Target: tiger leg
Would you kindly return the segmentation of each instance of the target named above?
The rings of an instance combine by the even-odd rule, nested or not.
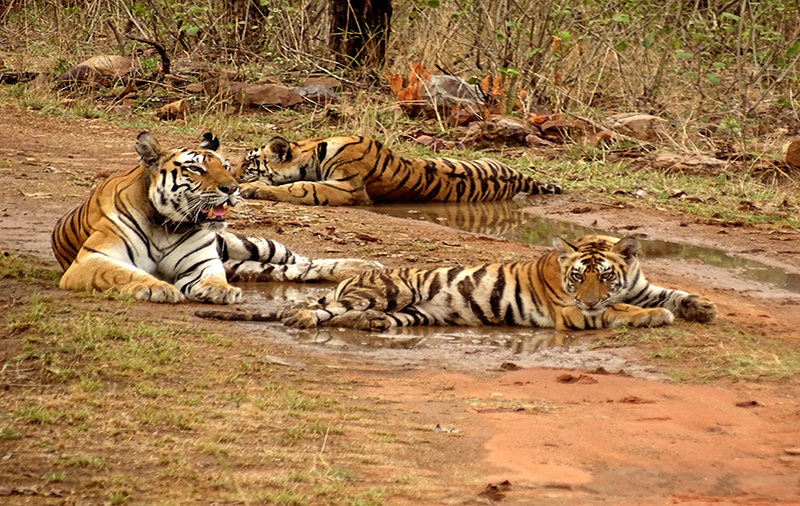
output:
[[[184,300],[184,296],[175,286],[157,279],[146,272],[131,265],[111,258],[99,252],[90,252],[84,249],[66,271],[62,277],[59,286],[64,289],[77,291],[91,289],[102,291],[112,290],[125,295],[129,295],[139,300],[161,303],[176,303]]]
[[[713,321],[717,315],[717,309],[715,303],[705,297],[698,294],[690,293],[684,291],[665,288],[650,284],[635,297],[624,302],[640,307],[646,308],[659,307],[668,309],[678,317],[690,321],[705,323]]]
[[[618,327],[624,325],[634,327],[656,327],[670,324],[675,320],[672,312],[664,308],[642,308],[626,304],[614,304],[596,316],[584,314],[577,306],[569,306],[561,309],[561,319],[556,321],[556,330],[576,330],[610,328]]]
[[[274,186],[270,186],[257,183],[245,183],[240,186],[241,195],[246,198],[251,198],[308,205],[355,205],[371,203],[360,177],[356,176],[354,178],[341,181],[336,180],[313,182],[304,181]]]
[[[372,269],[382,269],[383,265],[377,262],[357,259],[331,259],[311,260],[296,254],[280,243],[265,238],[246,236],[226,231],[218,233],[220,254],[225,261],[224,266],[229,282],[245,281],[341,281]]]
[[[175,287],[179,290],[190,300],[218,304],[231,304],[240,302],[242,297],[242,290],[229,284],[226,279],[226,274],[215,243],[216,237],[212,235],[205,239],[206,245],[187,252],[179,248],[162,258],[158,266],[160,272],[175,273],[173,280]],[[197,242],[203,241],[204,237],[198,235]]]
[[[352,310],[336,300],[330,303],[314,304],[307,308],[294,308],[283,312],[281,321],[284,325],[295,328],[312,328],[321,326],[336,317],[347,313]],[[361,310],[355,310],[360,312]]]

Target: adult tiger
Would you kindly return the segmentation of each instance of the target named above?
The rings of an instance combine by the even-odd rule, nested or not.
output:
[[[353,205],[386,202],[479,202],[511,199],[519,194],[544,194],[561,193],[561,187],[553,183],[542,183],[495,160],[462,161],[443,158],[426,158],[416,159],[397,156],[379,142],[370,138],[351,136],[290,142],[280,137],[275,137],[265,145],[250,152],[239,169],[243,197],[312,205]]]
[[[306,281],[317,280],[339,281],[380,264],[354,259],[312,261],[293,253],[281,244],[266,239],[249,237],[224,231],[227,209],[240,201],[239,187],[226,160],[216,153],[220,142],[210,134],[205,134],[199,149],[163,149],[150,133],[141,132],[134,149],[141,157],[140,165],[130,171],[107,179],[93,190],[86,202],[59,219],[52,234],[52,249],[65,272],[60,283],[61,288],[74,290],[93,289],[101,291],[112,289],[139,299],[155,302],[178,302],[185,299],[224,304],[239,302],[242,290],[227,283],[239,279]]]
[[[304,328],[325,325],[371,330],[384,330],[391,327],[422,325],[510,325],[579,330],[622,326],[658,326],[672,323],[675,315],[690,321],[709,322],[716,318],[716,305],[705,297],[649,284],[641,271],[637,256],[639,243],[633,236],[620,239],[603,236],[586,236],[571,244],[560,238],[554,241],[556,249],[531,262],[442,268],[434,270],[406,269],[368,272],[340,283],[336,289],[308,308],[290,310],[281,315],[284,324]]]

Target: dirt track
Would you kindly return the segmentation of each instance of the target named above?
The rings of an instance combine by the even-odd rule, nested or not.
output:
[[[458,433],[442,433],[436,445],[409,450],[411,462],[436,478],[441,487],[424,498],[430,504],[470,504],[487,483],[511,482],[504,504],[533,500],[537,504],[709,504],[800,503],[800,457],[786,455],[783,449],[800,446],[800,386],[797,381],[686,386],[597,371],[551,368],[553,351],[525,354],[501,350],[488,354],[469,344],[408,350],[351,346],[345,350],[299,343],[301,336],[252,325],[223,325],[211,322],[208,327],[240,336],[241,347],[268,338],[286,354],[355,385],[353,396],[393,400],[382,407],[394,416],[424,425],[458,429]],[[0,106],[0,127],[4,141],[0,149],[0,250],[51,259],[48,236],[56,218],[84,199],[95,179],[128,168],[137,161],[132,148],[138,131],[85,120],[76,121]],[[393,266],[516,260],[538,256],[542,248],[465,233],[427,223],[380,216],[363,209],[297,207],[260,202],[233,213],[232,227],[279,240],[311,257],[364,256]],[[532,212],[609,229],[632,230],[655,238],[718,247],[800,274],[800,235],[703,221],[674,213],[628,207],[623,209],[589,203],[580,195],[564,195],[540,202]],[[800,296],[735,279],[696,263],[656,260],[645,263],[650,280],[656,283],[704,293],[717,302],[721,319],[712,325],[677,324],[710,339],[730,326],[785,340],[788,346],[800,346]],[[148,319],[174,318],[176,311],[193,319],[194,303],[174,307],[140,304],[135,316]],[[617,351],[621,367],[635,368],[636,350]],[[158,134],[163,145],[195,144],[195,139]],[[249,146],[224,145],[231,156],[241,155]],[[421,504],[417,499],[393,497],[390,504]],[[517,405],[540,405],[538,414],[516,410]],[[502,362],[512,361],[523,369],[502,372]],[[7,471],[0,475],[0,488],[12,479]],[[557,380],[568,373],[575,381]],[[432,247],[414,246],[419,239]]]

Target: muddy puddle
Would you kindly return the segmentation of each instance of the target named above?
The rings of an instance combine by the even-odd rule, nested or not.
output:
[[[500,202],[461,204],[427,204],[423,205],[403,204],[382,205],[366,208],[373,212],[394,217],[422,220],[461,230],[525,243],[550,247],[554,237],[559,236],[569,239],[595,233],[618,236],[619,232],[613,233],[605,230],[593,229],[567,222],[533,216],[523,211],[531,202],[504,201]],[[714,275],[722,280],[728,277],[765,284],[784,291],[800,294],[800,274],[794,273],[735,255],[720,249],[642,238],[640,242],[644,259],[680,259],[700,262],[715,270]]]
[[[607,371],[611,373],[624,372],[633,376],[656,380],[667,379],[663,373],[637,365],[629,355],[634,350],[614,349],[592,350],[592,344],[612,334],[609,330],[566,332],[547,329],[504,327],[418,327],[391,329],[385,332],[368,332],[342,328],[298,329],[288,328],[277,322],[248,322],[240,324],[250,329],[254,336],[270,340],[276,339],[323,349],[361,353],[366,359],[392,362],[406,366],[432,361],[447,364],[446,368],[454,370],[512,370],[518,367],[552,367]],[[240,309],[246,312],[270,312],[318,299],[333,288],[334,284],[254,283],[236,283],[243,289],[246,302]]]

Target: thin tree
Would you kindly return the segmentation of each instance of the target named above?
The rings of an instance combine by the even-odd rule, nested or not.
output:
[[[391,0],[329,0],[330,29],[329,48],[334,54],[338,61],[350,67],[380,67],[384,63],[386,51],[386,44],[390,32],[392,9]]]

